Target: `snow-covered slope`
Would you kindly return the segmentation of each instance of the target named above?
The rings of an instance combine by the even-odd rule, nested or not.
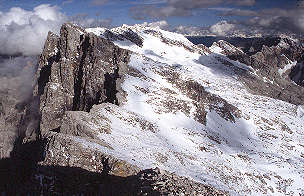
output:
[[[92,130],[109,129],[107,133],[102,132],[98,133],[98,138],[108,144],[111,148],[102,147],[90,142],[83,142],[83,146],[95,148],[143,168],[158,167],[228,191],[233,195],[291,195],[304,194],[304,146],[302,142],[304,138],[304,122],[299,108],[295,105],[271,98],[250,94],[239,80],[239,72],[243,71],[251,74],[252,68],[240,63],[228,59],[214,47],[210,49],[218,53],[206,52],[191,43],[186,38],[179,34],[137,26],[130,27],[124,26],[111,31],[118,34],[131,30],[139,35],[144,41],[141,47],[124,38],[114,41],[117,46],[133,51],[129,64],[129,72],[122,85],[123,89],[126,93],[126,102],[121,106],[106,104],[94,106],[90,112],[91,122],[86,122]],[[89,29],[86,31],[95,33],[99,36],[103,36],[105,29]],[[101,120],[101,115],[106,117]]]

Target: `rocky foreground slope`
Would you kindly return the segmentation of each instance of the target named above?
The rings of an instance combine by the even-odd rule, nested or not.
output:
[[[11,111],[21,117],[15,126],[18,136],[10,157],[2,160],[3,176],[8,176],[7,180],[1,183],[1,191],[15,193],[26,193],[34,191],[42,193],[68,194],[143,195],[262,195],[283,195],[304,194],[303,183],[304,179],[304,147],[301,142],[304,138],[303,105],[303,88],[292,81],[289,76],[301,60],[303,48],[293,40],[283,38],[277,46],[265,47],[255,53],[248,54],[228,43],[223,41],[216,42],[209,48],[203,45],[194,45],[182,35],[136,25],[131,27],[125,26],[110,30],[99,28],[85,30],[71,24],[63,24],[59,36],[50,32],[39,60],[32,93],[30,97],[17,106],[18,112]],[[6,116],[0,113],[6,123]]]

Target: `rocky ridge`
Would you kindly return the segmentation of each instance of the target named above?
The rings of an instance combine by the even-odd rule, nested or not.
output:
[[[177,35],[165,31],[135,26],[130,28],[145,40],[142,47],[125,40],[115,40],[115,44],[123,48],[133,51],[129,65],[132,69],[132,74],[126,77],[123,87],[128,95],[122,110],[118,108],[111,108],[107,113],[109,124],[112,128],[111,134],[125,134],[117,127],[126,126],[126,132],[136,141],[141,141],[143,146],[147,144],[146,135],[158,145],[163,146],[162,142],[171,144],[172,134],[176,134],[174,138],[191,138],[190,143],[197,147],[192,148],[174,141],[172,146],[192,150],[173,150],[168,147],[163,148],[161,153],[154,153],[158,150],[153,145],[149,145],[150,149],[139,151],[137,145],[129,142],[128,138],[123,136],[116,140],[106,135],[101,136],[106,140],[111,140],[114,146],[129,146],[130,151],[135,151],[140,154],[145,150],[145,156],[150,155],[152,163],[160,164],[162,168],[167,168],[171,171],[176,171],[177,166],[182,174],[184,170],[191,171],[192,167],[184,163],[199,160],[199,168],[208,168],[199,172],[203,176],[212,175],[214,179],[227,185],[232,194],[236,194],[232,190],[240,194],[284,194],[301,192],[301,188],[289,188],[285,189],[280,185],[284,184],[288,187],[295,186],[298,178],[285,175],[276,167],[287,167],[290,172],[295,169],[286,165],[282,157],[290,157],[294,162],[296,168],[301,169],[300,163],[296,161],[297,157],[301,157],[302,148],[297,141],[301,138],[302,121],[298,119],[296,110],[303,101],[299,86],[294,85],[280,97],[277,86],[268,85],[272,83],[257,68],[231,59],[227,54],[216,53],[212,47],[205,51],[203,46],[199,46],[203,51],[188,50],[185,45],[194,48],[199,47],[192,45],[185,39]],[[222,116],[220,111],[208,104],[204,107],[196,102],[205,90],[209,93],[215,95],[233,106],[227,111],[233,116],[235,121],[230,121]],[[260,170],[259,164],[261,160],[272,168],[278,169]],[[207,153],[209,162],[211,156],[216,156],[215,160],[212,165],[203,161]],[[279,58],[283,70],[290,66]],[[158,142],[157,134],[161,134],[166,141]],[[145,163],[146,159],[137,156],[141,161],[136,164]],[[285,145],[297,147],[283,150]],[[275,173],[281,177],[279,181],[274,177]],[[141,124],[147,124],[149,128],[142,128]],[[189,84],[188,92],[182,90]],[[220,108],[224,105],[219,102],[215,101]],[[177,157],[181,165],[177,162],[171,161]],[[279,158],[276,164],[270,160]],[[203,179],[193,173],[192,177]],[[293,83],[287,80],[282,82],[288,84]],[[203,103],[211,101],[203,98]],[[206,121],[198,121],[205,116]],[[245,161],[245,166],[237,157]],[[242,54],[242,50],[236,48],[238,52]],[[198,134],[202,140],[196,140]],[[269,184],[281,184],[276,187]],[[125,120],[132,125],[125,125]],[[247,170],[244,174],[240,168]],[[258,54],[258,48],[253,54]],[[167,137],[168,129],[171,135]],[[135,135],[141,135],[140,140]],[[229,162],[237,163],[232,166]],[[175,41],[167,42],[166,39]],[[228,48],[234,48],[232,44]],[[97,35],[103,36],[102,32]],[[201,111],[196,109],[205,108]],[[186,153],[181,156],[180,152]],[[119,145],[118,141],[124,143]],[[142,129],[143,132],[136,132]],[[208,144],[209,140],[213,144]],[[286,154],[287,150],[291,154]],[[242,182],[246,180],[246,185]],[[236,106],[237,110],[233,110]]]
[[[260,50],[256,50],[254,53],[250,52],[245,53],[240,49],[224,41],[219,41],[213,44],[212,49],[220,48],[220,53],[226,56],[230,59],[238,61],[253,68],[254,70],[254,74],[243,74],[241,78],[243,82],[248,88],[252,92],[260,95],[267,96],[294,104],[299,105],[304,105],[303,101],[304,89],[296,84],[291,80],[295,77],[296,73],[300,74],[296,77],[299,78],[298,84],[302,83],[301,82],[301,70],[300,66],[296,66],[296,62],[302,62],[303,58],[302,56],[304,49],[299,41],[288,38],[281,38],[280,42],[276,45],[270,47],[263,45]]]
[[[12,177],[0,187],[5,192],[15,194],[33,193],[80,194],[92,193],[117,195],[121,194],[128,195],[141,194],[156,195],[166,195],[171,192],[175,191],[174,195],[179,194],[201,194],[206,193],[218,195],[227,194],[211,187],[173,174],[156,172],[148,170],[140,173],[141,169],[135,165],[107,153],[107,149],[114,150],[109,142],[98,138],[98,134],[110,134],[111,130],[106,113],[99,112],[104,109],[111,108],[115,105],[120,105],[126,100],[126,94],[121,85],[126,74],[130,72],[128,65],[131,51],[120,48],[112,43],[114,35],[108,31],[106,39],[87,32],[82,28],[67,23],[62,26],[59,36],[49,32],[43,52],[39,59],[32,96],[23,107],[23,112],[16,126],[23,125],[19,130],[18,139],[11,153],[11,160],[5,160],[4,163],[16,162],[24,164],[24,168],[15,167],[8,170],[3,176],[10,175],[9,171],[16,173],[25,173],[25,175]],[[116,39],[120,40],[127,38],[139,46],[140,39],[131,29]],[[112,189],[114,185],[121,186],[121,190]],[[79,176],[74,179],[66,179],[66,176]],[[104,148],[105,152],[101,152],[95,148]],[[15,182],[16,178],[24,179],[21,181]],[[88,147],[94,143],[94,148]],[[3,149],[10,153],[10,149]]]
[[[60,37],[50,32],[39,62],[32,96],[22,108],[22,133],[19,145],[15,145],[10,159],[2,161],[6,164],[19,163],[15,166],[8,167],[15,173],[26,173],[22,176],[13,176],[3,185],[21,193],[28,193],[34,191],[41,193],[72,194],[145,195],[257,195],[261,194],[278,195],[303,193],[303,189],[298,186],[303,179],[301,159],[304,155],[301,116],[302,112],[296,104],[303,101],[301,97],[294,99],[280,98],[291,103],[275,100],[272,91],[267,92],[272,74],[267,74],[272,65],[268,62],[268,56],[276,58],[282,69],[286,69],[286,62],[276,55],[280,51],[265,49],[255,57],[257,64],[248,65],[232,60],[231,54],[247,57],[248,54],[228,43],[215,43],[213,47],[208,48],[204,45],[196,46],[180,35],[160,30],[135,26],[125,26],[111,30],[101,29],[85,29],[69,24],[62,26]],[[12,181],[17,179],[21,185],[26,180],[34,186],[12,186]],[[268,97],[260,96],[262,88],[268,93]],[[248,86],[252,82],[255,88]]]
[[[50,33],[46,42],[45,48],[40,59],[39,63],[37,79],[38,82],[35,88],[34,97],[40,97],[41,124],[40,128],[41,132],[58,129],[61,125],[61,121],[65,111],[89,111],[94,104],[106,102],[115,104],[119,104],[123,98],[123,93],[120,89],[120,83],[123,79],[122,75],[126,70],[126,66],[128,62],[129,52],[117,47],[111,42],[104,39],[98,38],[94,35],[88,34],[82,29],[75,26],[70,26],[67,24],[61,28],[61,36],[59,37]]]

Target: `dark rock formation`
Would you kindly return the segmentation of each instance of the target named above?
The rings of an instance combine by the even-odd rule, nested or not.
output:
[[[281,38],[279,37],[254,37],[250,38],[238,37],[224,37],[218,36],[220,37],[214,36],[188,36],[187,38],[193,43],[197,45],[202,44],[208,47],[212,46],[213,43],[222,40],[231,44],[236,47],[240,49],[245,53],[249,55],[252,55],[260,51],[264,45],[268,47],[275,46],[280,42]]]
[[[141,37],[136,33],[129,28],[127,28],[127,29],[121,32],[115,32],[115,33],[109,30],[106,30],[103,35],[106,38],[111,41],[112,41],[121,40],[119,41],[125,40],[125,39],[130,41],[140,47],[144,46],[143,45],[143,38]]]
[[[99,113],[99,108],[108,105],[116,106],[124,102],[125,95],[121,87],[124,76],[128,71],[128,64],[130,56],[130,51],[122,49],[114,45],[110,40],[97,36],[71,24],[64,24],[58,36],[50,32],[39,60],[32,95],[20,103],[4,96],[0,96],[0,123],[4,122],[5,128],[16,131],[17,137],[9,134],[1,139],[0,144],[10,141],[12,149],[0,148],[10,154],[10,158],[0,160],[0,176],[7,181],[0,181],[0,192],[6,195],[111,195],[169,195],[193,195],[198,194],[221,195],[227,194],[209,186],[194,182],[186,178],[158,170],[146,170],[142,171],[136,166],[108,154],[113,148],[110,144],[96,137],[100,132],[107,133],[111,131],[104,127],[98,127],[98,131],[90,128],[86,120],[106,121],[107,117]],[[189,81],[181,84],[179,88],[201,107],[204,101],[212,109],[222,113],[224,119],[233,121],[239,111],[224,100],[207,93],[201,85]],[[130,29],[120,35],[141,46],[143,40]],[[202,114],[205,121],[205,109]],[[216,105],[220,102],[224,107]],[[173,44],[172,40],[165,40]]]
[[[37,172],[38,168],[59,167],[77,167],[98,173],[103,172],[121,176],[126,176],[134,174],[139,171],[137,167],[92,149],[82,147],[83,143],[93,143],[111,149],[109,145],[90,137],[82,128],[79,133],[66,129],[60,130],[65,112],[72,111],[89,111],[93,105],[105,102],[119,105],[124,100],[124,93],[120,87],[124,74],[127,70],[127,64],[129,60],[129,51],[116,47],[113,43],[107,40],[85,32],[82,28],[69,24],[64,24],[61,29],[60,37],[50,32],[46,41],[44,49],[39,61],[35,79],[35,83],[32,95],[21,102],[15,98],[14,93],[10,93],[6,96],[1,96],[0,105],[1,138],[0,142],[1,152],[1,158],[10,156],[12,158],[1,161],[1,171],[6,171],[1,176],[15,176],[0,186],[0,190],[13,190],[12,195],[30,193],[43,189],[40,181],[37,186],[32,181],[38,176],[48,175],[44,169],[42,173]],[[52,175],[60,178],[58,182],[62,181],[62,176],[68,175],[70,170],[64,170],[58,169]],[[8,93],[1,91],[1,95]]]
[[[214,189],[213,187],[207,185],[203,185],[199,183],[196,183],[184,177],[181,177],[159,169],[160,168],[156,168],[152,169],[143,170],[135,176],[139,179],[135,189],[138,195],[196,195],[212,195],[216,196],[221,195],[229,195],[228,193]]]
[[[261,51],[257,52],[252,55],[243,52],[237,49],[226,42],[221,41],[216,44],[222,48],[225,55],[229,58],[240,62],[252,67],[255,71],[255,75],[247,73],[249,72],[240,71],[240,77],[242,81],[251,93],[270,97],[298,105],[304,104],[304,88],[294,84],[292,80],[287,76],[292,70],[285,70],[287,71],[280,76],[279,69],[284,69],[285,66],[293,61],[301,61],[303,58],[304,47],[298,43],[288,38],[281,38],[279,43],[277,45],[269,47],[265,45],[262,46]],[[294,70],[290,75],[292,79],[300,69],[292,69]],[[297,78],[301,78],[301,75],[297,75]],[[230,48],[226,46],[231,46]]]
[[[236,107],[230,104],[224,99],[220,97],[205,90],[203,86],[197,82],[192,80],[184,80],[179,73],[168,67],[163,70],[158,72],[159,74],[163,76],[175,87],[180,90],[180,92],[189,98],[192,102],[196,109],[194,115],[196,120],[202,124],[206,125],[207,121],[206,119],[208,111],[215,111],[224,119],[231,122],[236,122],[236,118],[241,118],[242,115],[240,110]],[[168,103],[163,106],[170,108],[169,111],[173,111],[177,109],[181,111],[187,115],[189,115],[189,108],[186,103],[181,104],[176,101],[172,100],[168,100]]]
[[[127,65],[129,58],[129,51],[119,48],[109,41],[90,33],[89,34],[79,27],[68,24],[64,24],[61,29],[60,37],[53,34],[49,33],[44,50],[40,58],[37,74],[37,83],[34,93],[34,97],[39,97],[40,101],[40,107],[41,119],[40,128],[41,132],[46,132],[51,130],[56,131],[60,128],[65,111],[89,111],[94,104],[106,102],[117,104],[123,101],[123,93],[120,87],[120,84],[127,69]]]
[[[290,70],[289,77],[297,84],[304,87],[304,66],[303,62],[301,63],[299,63]]]

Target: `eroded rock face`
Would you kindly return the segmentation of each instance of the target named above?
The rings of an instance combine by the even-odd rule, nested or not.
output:
[[[61,29],[60,37],[50,32],[46,41],[43,52],[40,57],[35,78],[36,82],[31,96],[27,102],[20,106],[16,107],[11,116],[14,127],[23,131],[17,146],[12,144],[7,152],[13,151],[12,156],[7,162],[17,162],[21,165],[13,166],[6,166],[8,171],[14,173],[13,183],[16,179],[22,178],[27,183],[32,183],[32,178],[47,179],[43,177],[49,175],[48,170],[54,170],[51,175],[59,190],[64,176],[78,173],[80,167],[83,173],[90,172],[104,180],[104,176],[99,174],[122,176],[127,176],[135,174],[140,170],[135,166],[104,153],[86,145],[92,145],[111,150],[111,145],[95,138],[85,123],[82,125],[76,122],[84,117],[94,104],[106,103],[119,105],[124,99],[124,93],[120,86],[127,68],[130,52],[119,48],[107,40],[85,32],[82,28],[69,24],[64,24]],[[0,117],[8,115],[7,104],[10,100],[1,98]],[[21,193],[25,190],[34,191],[42,189],[41,183],[27,187],[22,185],[17,193]],[[28,167],[27,176],[19,175],[17,171]],[[0,138],[7,141],[11,134]],[[14,101],[8,105],[15,106]],[[14,187],[7,184],[3,186]],[[19,114],[16,110],[20,110]]]
[[[293,61],[302,61],[302,56],[304,49],[300,44],[293,40],[286,38],[281,38],[280,42],[276,45],[270,47],[263,45],[260,51],[256,51],[252,53],[245,53],[240,50],[238,50],[230,44],[223,41],[216,43],[219,47],[223,49],[223,53],[232,60],[236,60],[247,65],[252,67],[255,71],[255,75],[242,72],[240,78],[251,93],[262,95],[288,102],[296,105],[300,105],[304,103],[304,89],[294,83],[291,79],[302,78],[301,70],[297,68],[284,68]],[[280,68],[282,70],[286,69],[284,73],[279,72]]]
[[[57,132],[62,123],[62,118],[65,111],[89,111],[94,104],[106,102],[117,104],[123,101],[124,96],[119,84],[123,79],[123,75],[126,71],[130,52],[119,48],[109,41],[92,34],[89,34],[79,27],[68,24],[64,24],[61,29],[60,37],[50,33],[46,42],[45,47],[40,59],[37,74],[37,84],[33,95],[40,98],[40,106],[41,118],[40,129],[42,133],[52,130]]]
[[[207,91],[205,89],[202,85],[195,81],[191,80],[184,80],[181,75],[177,72],[170,68],[165,68],[157,73],[161,75],[166,78],[169,83],[170,83],[192,101],[192,104],[195,106],[194,119],[200,123],[206,125],[208,119],[206,119],[208,111],[214,111],[220,115],[224,119],[231,122],[235,122],[237,118],[241,118],[242,115],[240,110],[236,107],[230,104],[226,100]],[[167,99],[163,104],[163,108],[168,108],[168,113],[173,111],[178,110],[182,111],[185,115],[189,115],[191,106],[186,102],[176,100],[172,99]]]
[[[0,191],[9,195],[33,193],[39,193],[45,189],[44,184],[48,182],[54,183],[47,191],[54,193],[54,184],[59,191],[65,185],[65,190],[76,185],[70,186],[62,183],[67,175],[79,175],[79,178],[86,178],[91,173],[99,179],[106,180],[109,175],[125,177],[135,174],[140,171],[137,167],[91,148],[87,148],[84,144],[98,145],[103,148],[111,149],[110,145],[94,138],[91,134],[78,125],[72,126],[77,122],[70,120],[79,113],[89,111],[94,104],[105,102],[118,105],[123,101],[124,95],[120,87],[129,59],[129,51],[118,48],[112,42],[87,33],[79,27],[68,24],[62,25],[60,37],[50,32],[48,35],[43,52],[40,57],[36,74],[36,82],[32,96],[21,102],[14,96],[17,92],[7,93],[12,90],[1,88],[0,96],[0,154],[1,158],[8,158],[0,162],[0,169],[1,177],[8,178],[6,182],[0,183]],[[65,124],[60,132],[63,117]]]
[[[86,194],[94,193],[109,195],[126,195],[143,194],[166,195],[170,194],[187,195],[205,194],[220,195],[226,194],[213,188],[173,174],[156,170],[145,170],[141,172],[138,167],[129,163],[136,163],[134,159],[124,161],[113,153],[117,148],[114,143],[101,139],[99,134],[111,134],[111,125],[106,117],[117,110],[119,104],[123,102],[125,96],[121,86],[125,73],[129,71],[127,65],[129,61],[130,51],[119,48],[112,43],[110,37],[105,39],[86,32],[82,28],[69,24],[64,24],[61,29],[60,37],[50,32],[39,60],[33,95],[24,108],[24,115],[21,120],[26,134],[20,148],[14,151],[14,155],[8,163],[18,162],[17,166],[8,167],[16,174],[12,180],[4,184],[19,194],[32,192],[55,193],[59,195],[72,194]],[[200,122],[206,125],[206,113],[205,106],[215,111],[228,121],[234,121],[239,114],[238,109],[222,99],[207,92],[203,86],[193,81],[176,81],[169,76],[168,80],[187,96],[197,109],[195,118]],[[158,130],[152,123],[134,114],[128,113],[143,131],[149,130],[154,133]],[[140,46],[142,41],[135,32],[127,31],[121,35]],[[181,42],[163,38],[163,42],[173,45],[179,45],[190,51],[203,51],[198,48],[191,49]],[[184,106],[183,102],[177,104],[169,100],[167,104],[169,109],[175,108],[180,111],[180,105]],[[130,119],[119,116],[124,120],[131,124]],[[0,113],[6,113],[5,109],[0,107]],[[19,183],[13,183],[18,178]],[[185,105],[185,110],[189,109]],[[29,139],[33,136],[33,141]]]
[[[136,33],[129,28],[128,27],[125,31],[119,32],[121,31],[116,31],[115,33],[109,30],[106,30],[104,34],[104,35],[108,40],[112,41],[121,40],[119,41],[125,40],[125,39],[130,41],[140,47],[144,46],[143,45],[143,38],[141,37]]]
[[[190,180],[184,177],[181,177],[159,169],[158,167],[154,169],[150,169],[144,170],[137,174],[136,176],[139,180],[136,190],[138,195],[211,195],[215,195],[219,196],[220,195],[224,196],[225,195],[229,195],[228,193],[223,191],[219,191],[207,185],[203,185]]]
[[[124,177],[128,176],[133,175],[140,171],[139,168],[126,162],[105,154],[93,148],[89,148],[88,146],[93,145],[103,148],[112,149],[111,145],[104,142],[92,139],[88,139],[83,137],[76,137],[71,134],[66,134],[49,132],[45,135],[46,141],[45,158],[43,162],[39,163],[39,165],[43,165],[45,166],[50,165],[76,167],[80,168],[85,169],[92,172],[106,172],[112,175]]]

